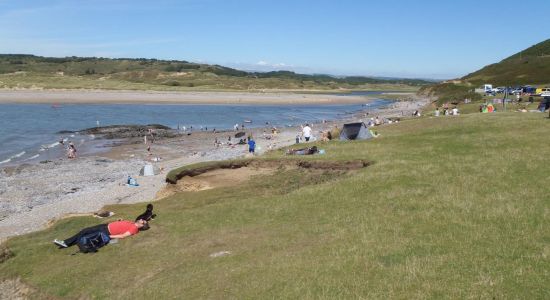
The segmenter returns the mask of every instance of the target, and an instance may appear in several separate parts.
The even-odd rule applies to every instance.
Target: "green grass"
[[[0,264],[0,277],[9,278],[20,276],[25,282],[53,296],[76,298],[83,295],[93,298],[151,298],[324,299],[347,298],[407,298],[546,299],[550,297],[549,283],[550,253],[548,166],[550,146],[546,138],[550,121],[545,114],[525,113],[499,113],[495,114],[471,114],[450,118],[420,118],[378,128],[381,137],[370,141],[318,144],[327,154],[305,159],[320,159],[329,161],[362,159],[375,162],[371,166],[347,175],[299,170],[279,170],[274,174],[254,177],[250,182],[235,187],[177,194],[156,203],[157,216],[151,230],[102,249],[95,255],[70,255],[74,250],[58,250],[50,242],[55,238],[66,237],[84,226],[96,224],[98,219],[82,217],[63,220],[50,229],[9,240],[7,244],[15,256]],[[111,206],[121,218],[130,218],[140,213],[144,205]],[[220,251],[231,251],[231,255],[214,259],[208,255]],[[264,159],[281,159],[284,151],[274,151]]]

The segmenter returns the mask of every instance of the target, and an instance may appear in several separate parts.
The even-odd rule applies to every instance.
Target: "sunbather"
[[[102,224],[82,229],[82,230],[75,235],[67,239],[63,240],[59,240],[55,239],[54,243],[62,248],[67,248],[72,246],[76,244],[81,237],[88,234],[96,232],[101,231],[108,235],[112,239],[120,239],[137,234],[140,231],[145,230],[149,228],[147,221],[139,219],[135,222],[129,221],[117,221],[106,224]]]
[[[291,149],[287,150],[287,155],[311,155],[319,152],[316,146],[314,146],[310,148],[296,149]]]

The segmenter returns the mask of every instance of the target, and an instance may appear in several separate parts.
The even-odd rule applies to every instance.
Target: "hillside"
[[[542,42],[513,55],[505,59],[498,63],[489,65],[477,71],[463,77],[462,80],[469,82],[475,85],[479,85],[485,83],[491,83],[498,86],[512,86],[532,84],[545,84],[550,83],[550,39]]]
[[[475,99],[481,99],[480,95],[473,93],[474,89],[485,83],[489,83],[495,86],[545,85],[550,84],[550,38],[511,56],[498,63],[492,64],[456,80],[446,82],[422,87],[419,92],[420,94],[434,96],[438,97],[440,103],[450,101],[461,100],[465,98]]]
[[[350,77],[337,77],[326,75],[313,75],[299,74],[288,71],[260,72],[247,72],[217,65],[199,64],[186,61],[148,59],[144,58],[133,59],[129,58],[112,59],[108,58],[84,57],[70,57],[58,58],[29,55],[9,54],[0,55],[0,88],[81,88],[147,90],[186,90],[190,89],[231,90],[288,89],[294,90],[374,89],[379,85],[383,85],[385,89],[414,89],[419,86],[430,84],[426,81],[414,79],[385,79],[356,76]]]

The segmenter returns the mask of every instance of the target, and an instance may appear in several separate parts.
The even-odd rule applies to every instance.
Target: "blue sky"
[[[353,75],[415,77],[444,79],[462,76],[485,65],[496,62],[534,44],[550,38],[548,18],[550,13],[550,0],[509,1],[505,0],[421,1],[389,0],[376,2],[343,0],[335,1],[280,0],[276,1],[258,0],[162,0],[150,1],[128,0],[52,0],[48,1],[28,0],[0,0],[0,53],[21,53],[60,57],[66,56],[137,57],[184,60],[219,64],[246,70],[264,70],[285,69],[303,73],[325,73],[337,75]]]

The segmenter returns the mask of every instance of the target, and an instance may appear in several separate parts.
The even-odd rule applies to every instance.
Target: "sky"
[[[182,60],[222,65],[239,69],[260,71],[287,70],[304,73],[443,79],[460,77],[487,65],[501,60],[550,37],[548,18],[550,11],[550,0],[525,0],[521,1],[499,0],[424,1],[388,0],[383,1],[321,0],[157,0],[153,1],[135,0],[0,0],[0,53],[7,54],[21,53],[55,57],[78,56],[149,58]]]

